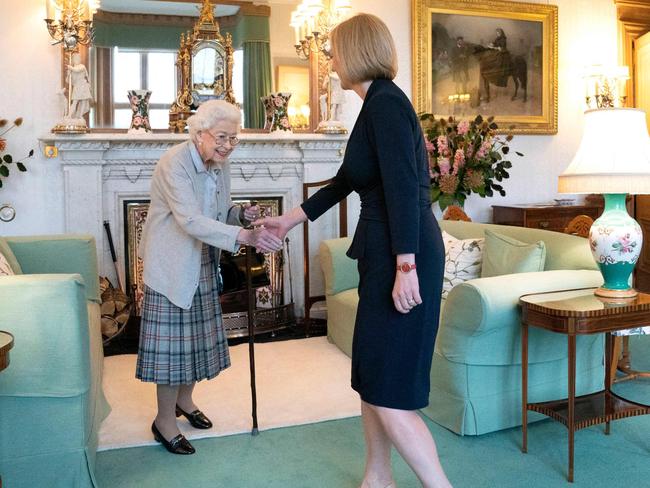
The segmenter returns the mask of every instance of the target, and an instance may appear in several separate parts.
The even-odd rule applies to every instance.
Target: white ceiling
[[[152,0],[101,0],[101,10],[111,12],[134,13],[156,14],[163,15],[178,15],[198,17],[202,1],[194,3]],[[222,16],[235,15],[238,11],[240,7],[230,5],[216,5],[216,16]]]

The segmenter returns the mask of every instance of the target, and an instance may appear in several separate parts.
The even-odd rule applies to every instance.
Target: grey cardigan
[[[230,176],[228,163],[224,165],[217,180],[217,212],[216,219],[203,214],[205,180],[210,177],[205,169],[193,160],[191,140],[171,148],[161,157],[153,173],[150,196],[151,202],[139,245],[139,254],[143,261],[143,280],[147,286],[168,298],[172,303],[184,309],[189,309],[198,286],[202,246],[203,243],[222,249],[234,252],[239,248],[236,239],[243,223],[240,218],[241,207],[233,205],[230,199]],[[219,251],[214,255],[219,259]]]

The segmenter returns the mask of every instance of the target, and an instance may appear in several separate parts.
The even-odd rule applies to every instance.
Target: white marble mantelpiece
[[[107,220],[111,227],[120,269],[124,271],[125,242],[123,205],[126,200],[148,199],[151,177],[156,163],[162,154],[173,146],[188,139],[188,135],[167,133],[146,135],[93,133],[84,135],[48,135],[39,139],[43,145],[55,145],[58,149],[58,158],[64,177],[65,231],[72,233],[89,233],[95,236],[98,248],[100,272],[116,283],[116,276],[103,224]],[[288,210],[302,202],[302,183],[327,179],[334,175],[341,162],[347,136],[314,134],[275,135],[254,133],[241,135],[241,141],[230,158],[232,198],[269,196],[282,198],[283,209]],[[293,294],[298,310],[302,313],[303,299],[303,246],[301,228],[296,228],[289,235]],[[319,239],[336,236],[338,229],[334,210],[310,227],[310,255],[317,258]],[[311,264],[313,294],[322,293],[322,280],[318,261]],[[353,200],[349,205],[349,225],[355,225],[358,203]],[[284,283],[288,298],[289,285],[287,276]]]

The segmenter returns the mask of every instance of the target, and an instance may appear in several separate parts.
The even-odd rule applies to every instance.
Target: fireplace
[[[106,220],[112,229],[117,257],[117,268],[123,277],[131,272],[132,259],[127,267],[128,249],[125,220],[124,202],[148,201],[152,174],[156,163],[163,153],[175,145],[187,140],[187,134],[106,134],[95,133],[84,135],[47,135],[39,139],[43,145],[57,146],[59,157],[50,162],[62,170],[63,187],[61,191],[64,201],[64,232],[91,234],[97,243],[99,273],[117,284],[116,267],[112,260],[103,224]],[[347,136],[318,134],[242,134],[240,143],[230,158],[232,198],[277,198],[284,210],[302,203],[302,183],[324,180],[334,175],[340,165]],[[289,304],[294,297],[296,315],[303,316],[303,285],[304,279],[302,229],[296,226],[288,235],[290,242],[290,253],[283,255],[285,262],[282,287],[283,299],[280,303]],[[312,294],[324,294],[323,278],[318,261],[318,241],[338,236],[338,219],[335,211],[320,218],[310,231],[310,285]],[[348,198],[348,213],[350,227],[355,225],[359,207],[358,199]]]
[[[251,280],[255,293],[254,334],[276,330],[292,325],[294,321],[293,299],[284,304],[283,280],[285,259],[284,250],[276,253],[254,253],[251,269]],[[220,296],[225,331],[228,338],[240,337],[248,335],[248,294],[246,278],[246,248],[242,247],[237,253],[222,251],[219,266],[220,273],[223,281],[223,291]],[[143,264],[137,253],[149,206],[149,200],[123,200],[125,248],[125,285],[128,293],[134,304],[134,315],[140,318],[144,293],[143,272]],[[244,197],[235,198],[232,203],[239,204],[255,202],[260,206],[262,216],[276,216],[282,214],[282,202],[280,197]]]

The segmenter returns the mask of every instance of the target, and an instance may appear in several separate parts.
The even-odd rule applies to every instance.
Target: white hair
[[[241,113],[238,107],[224,100],[210,100],[201,104],[194,114],[187,119],[190,137],[194,139],[199,131],[209,130],[222,120],[226,120],[241,125]]]

